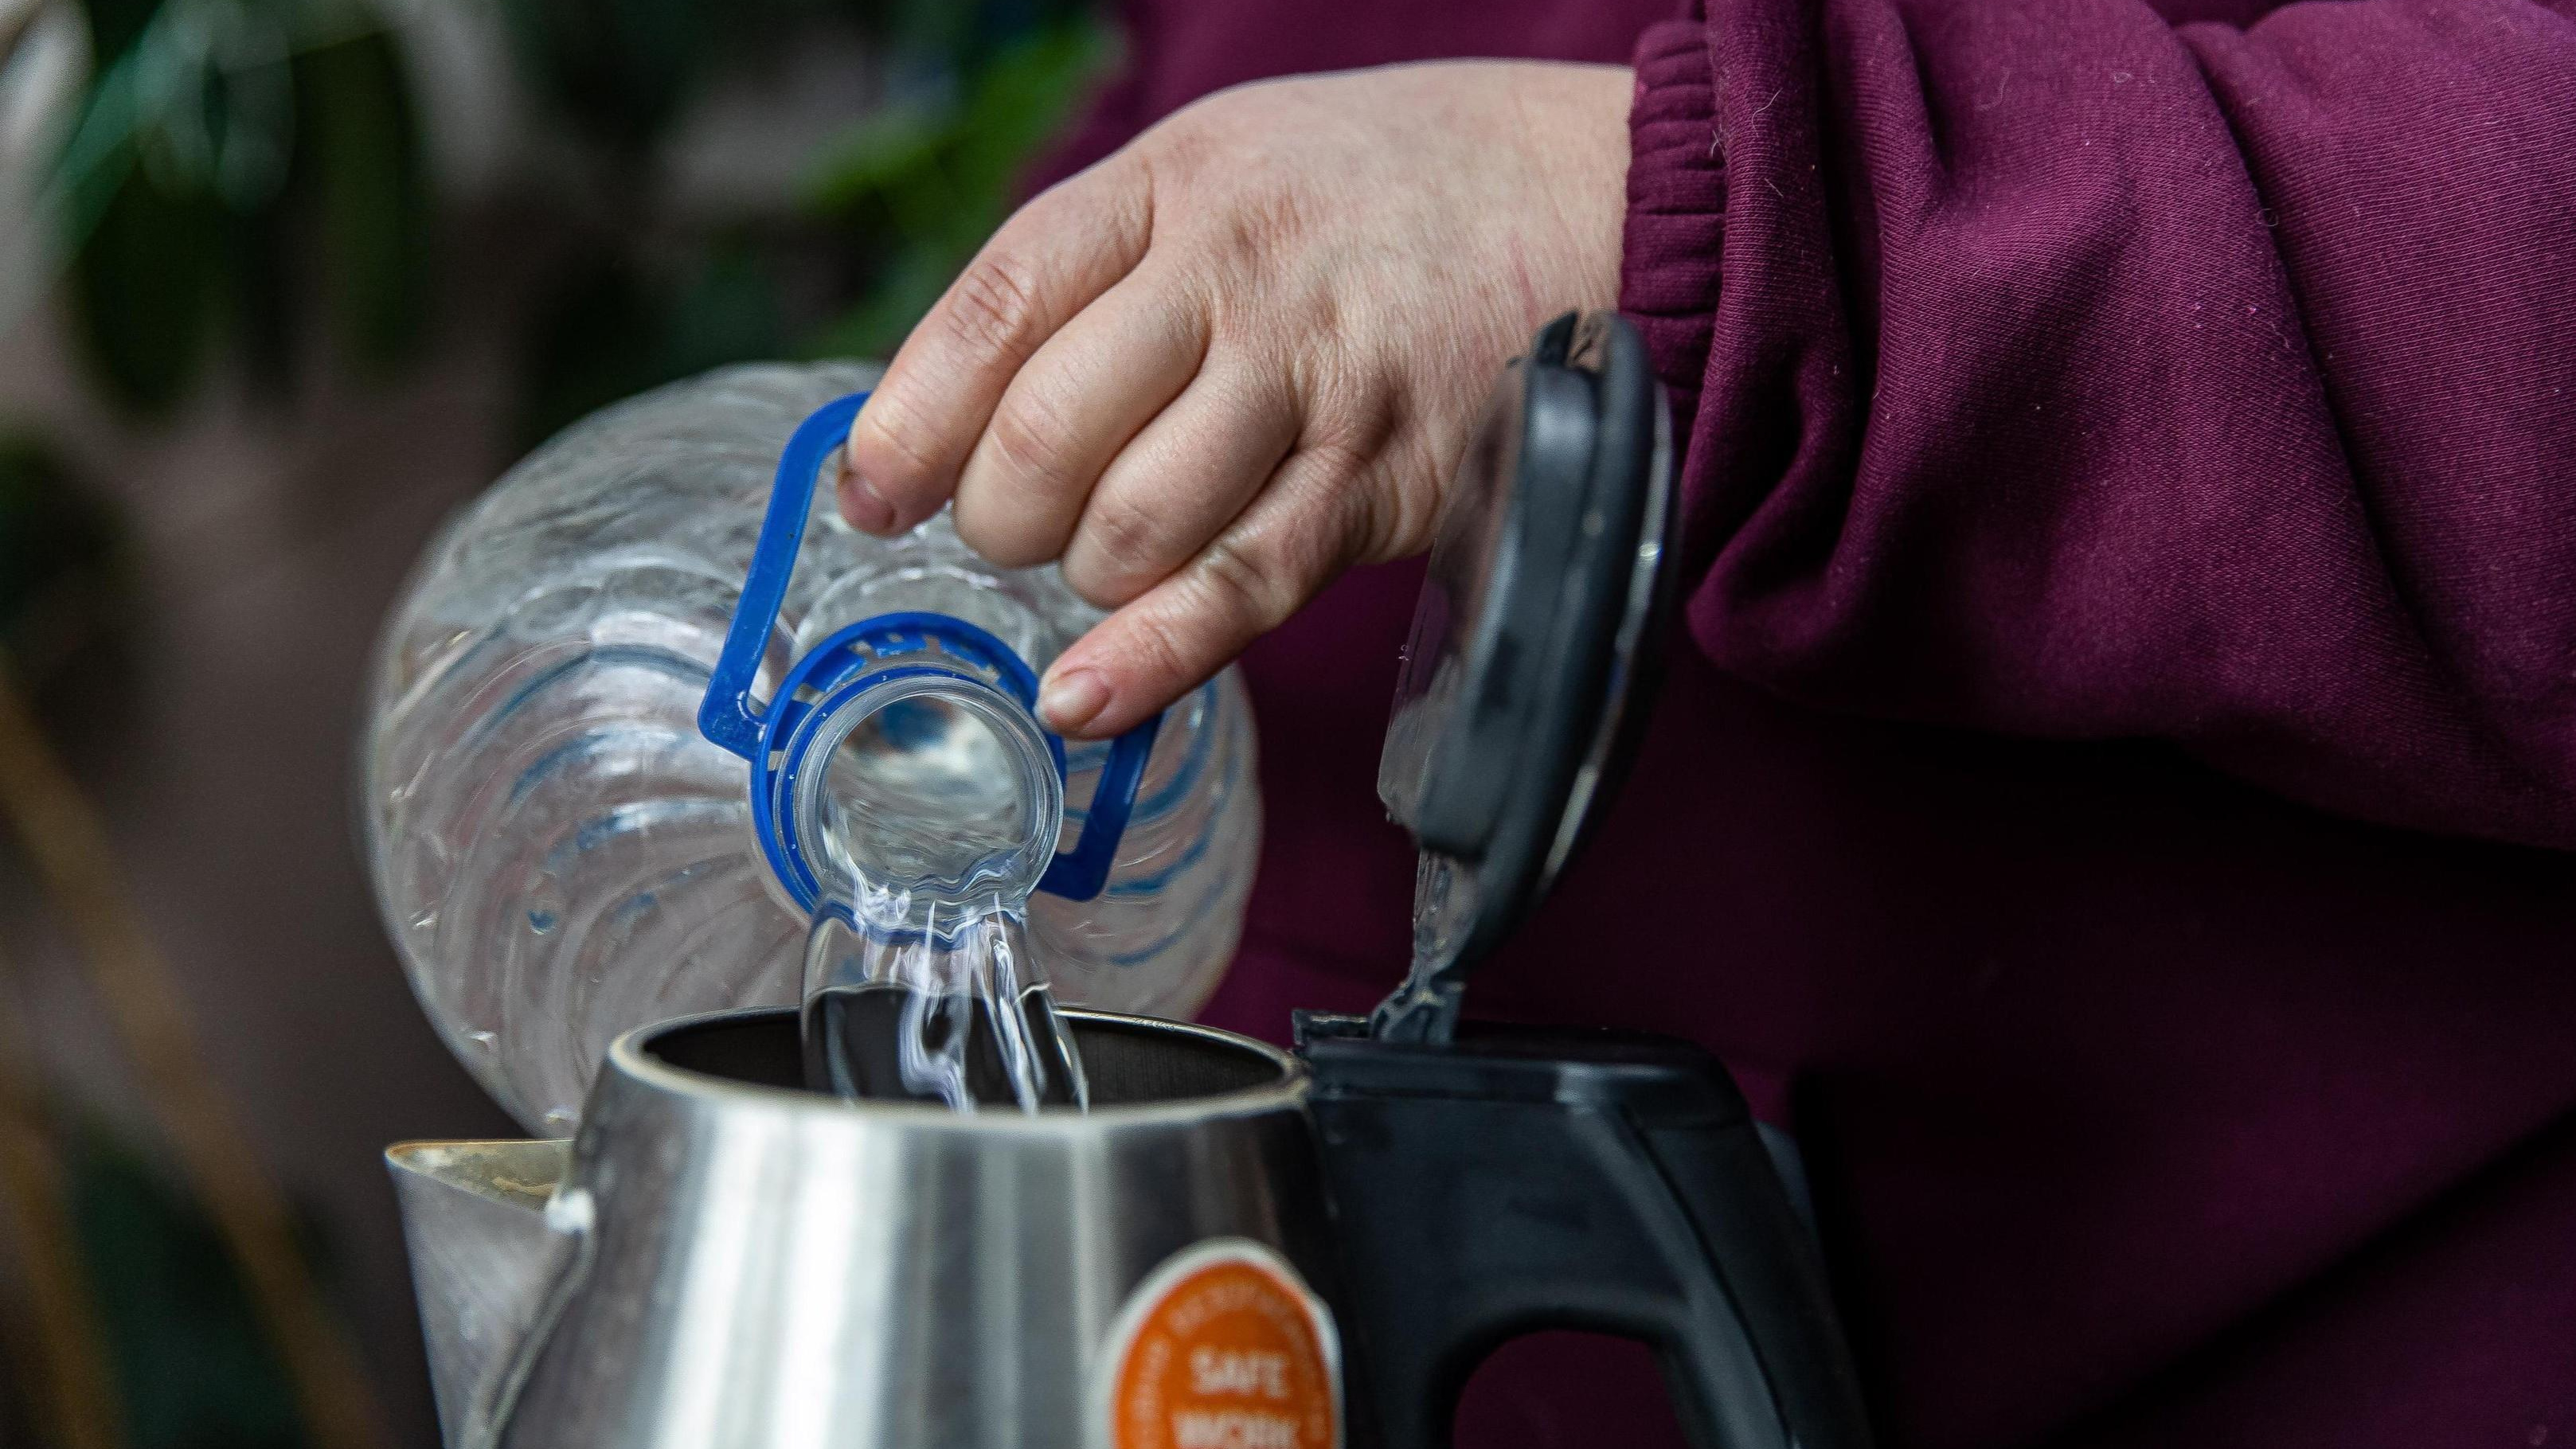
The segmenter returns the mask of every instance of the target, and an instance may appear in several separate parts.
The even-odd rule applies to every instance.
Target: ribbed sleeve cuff
[[[1658,372],[1673,394],[1678,435],[1685,435],[1706,373],[1719,286],[1724,220],[1725,161],[1717,142],[1713,75],[1704,20],[1676,20],[1655,24],[1643,33],[1634,52],[1636,90],[1630,118],[1631,158],[1628,174],[1620,307],[1643,334]]]

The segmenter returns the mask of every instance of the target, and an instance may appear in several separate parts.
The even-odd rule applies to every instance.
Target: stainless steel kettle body
[[[451,1445],[517,1449],[880,1449],[880,1445],[1044,1449],[1098,1442],[1097,1361],[1140,1283],[1187,1251],[1215,1241],[1274,1256],[1291,1289],[1312,1294],[1329,1336],[1327,1220],[1300,1064],[1273,1048],[1198,1027],[1070,1012],[1095,1098],[1092,1112],[952,1114],[936,1107],[851,1103],[800,1091],[794,1015],[761,1011],[695,1019],[630,1034],[613,1048],[551,1196],[406,1184],[404,1201]],[[399,1177],[474,1167],[493,1156],[409,1147],[390,1154]],[[518,1276],[517,1292],[440,1282],[453,1270]],[[460,1301],[494,1327],[479,1334],[435,1316]]]

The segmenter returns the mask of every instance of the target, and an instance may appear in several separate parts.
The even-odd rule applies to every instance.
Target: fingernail
[[[1038,701],[1038,713],[1048,726],[1060,733],[1074,734],[1100,714],[1110,700],[1110,689],[1099,676],[1087,670],[1077,669],[1060,675],[1050,675],[1043,684]]]
[[[845,466],[837,489],[843,514],[854,527],[871,534],[881,534],[893,531],[896,523],[896,510],[867,481]]]

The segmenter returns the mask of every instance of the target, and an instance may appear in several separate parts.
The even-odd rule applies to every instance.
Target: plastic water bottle
[[[900,841],[904,822],[847,788],[830,739],[800,777],[787,746],[832,729],[817,656],[857,658],[891,677],[914,651],[1020,691],[1098,617],[1051,569],[1001,571],[962,546],[943,513],[898,540],[876,540],[841,522],[825,484],[760,547],[783,449],[817,409],[872,385],[873,369],[828,365],[738,367],[668,387],[597,414],[546,443],[446,526],[407,583],[381,638],[363,739],[362,821],[379,904],[417,994],[453,1049],[498,1100],[535,1131],[567,1131],[610,1040],[634,1026],[719,1008],[796,1004],[817,877],[839,868],[833,830],[850,822]],[[1260,836],[1253,730],[1240,680],[1231,670],[1125,740],[1060,745],[1063,833],[1026,915],[1031,947],[1068,1003],[1186,1016],[1212,992],[1236,945]],[[937,725],[936,713],[873,715],[878,734]],[[781,533],[794,569],[755,570],[756,556],[776,562]]]

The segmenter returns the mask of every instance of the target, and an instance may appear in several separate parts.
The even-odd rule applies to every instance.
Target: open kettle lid
[[[1613,313],[1567,314],[1544,326],[1498,381],[1448,495],[1404,657],[1379,774],[1380,798],[1419,843],[1413,969],[1371,1020],[1372,1035],[1410,1040],[1448,1040],[1465,976],[1542,899],[1618,783],[1645,712],[1673,603],[1672,531],[1677,512],[1669,408],[1635,328]]]

